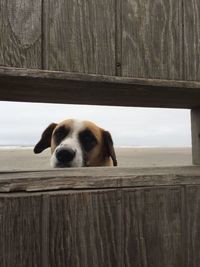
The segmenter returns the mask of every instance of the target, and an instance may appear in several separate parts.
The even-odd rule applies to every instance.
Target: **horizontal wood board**
[[[157,168],[143,168],[139,169],[131,168],[95,168],[56,170],[42,171],[6,172],[0,172],[0,192],[21,192],[25,191],[29,192],[34,191],[41,191],[62,190],[66,189],[69,190],[73,189],[78,190],[106,188],[114,188],[137,187],[153,186],[155,185],[159,186],[180,185],[200,185],[200,167],[191,166],[193,167]]]
[[[20,69],[6,68],[0,67],[0,100],[5,101],[45,102],[50,103],[86,104],[125,106],[132,106],[176,108],[196,108],[200,106],[200,82],[194,82],[165,80],[139,79],[86,74],[81,74],[61,72],[35,70],[31,69]]]

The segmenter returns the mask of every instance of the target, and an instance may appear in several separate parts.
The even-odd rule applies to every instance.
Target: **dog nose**
[[[57,150],[56,153],[56,158],[57,158],[59,162],[63,163],[67,163],[71,161],[72,161],[75,156],[75,151],[73,149],[69,148],[61,148]]]

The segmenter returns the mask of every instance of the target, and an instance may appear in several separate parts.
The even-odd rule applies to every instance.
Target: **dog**
[[[88,121],[82,121],[71,119],[67,119],[57,124],[55,123],[50,124],[43,132],[41,138],[34,148],[34,153],[38,154],[49,147],[51,147],[51,158],[50,163],[53,168],[76,167],[84,167],[107,166],[117,166],[117,161],[112,138],[110,133],[99,127],[92,122]]]

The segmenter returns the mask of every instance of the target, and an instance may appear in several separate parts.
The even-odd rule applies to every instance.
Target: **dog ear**
[[[58,124],[53,123],[51,124],[46,128],[42,134],[40,141],[35,145],[34,149],[34,153],[36,154],[40,153],[47,148],[51,146],[51,139],[53,131],[57,125]]]
[[[105,154],[106,156],[110,156],[112,159],[114,167],[115,166],[117,166],[117,161],[115,152],[113,144],[113,141],[111,135],[108,131],[103,131],[103,135],[104,147]]]

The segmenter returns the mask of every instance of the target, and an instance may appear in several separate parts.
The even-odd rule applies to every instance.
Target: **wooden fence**
[[[200,45],[199,40],[200,18],[200,5],[198,0],[179,0],[175,1],[163,0],[109,0],[105,1],[87,0],[30,0],[2,0],[0,4],[0,31],[1,35],[0,48],[0,100],[64,103],[115,105],[150,107],[192,108],[191,118],[192,122],[193,156],[193,164],[200,164],[200,113],[199,108],[200,104]],[[60,75],[54,71],[63,71]],[[13,68],[24,68],[19,71]],[[4,67],[11,67],[11,70]]]
[[[133,169],[112,169],[101,168],[91,171],[87,169],[80,170],[6,173],[0,173],[0,267],[6,267],[10,266],[15,267],[40,266],[45,267],[80,267],[119,267],[145,266],[152,267],[185,267],[200,266],[199,247],[200,226],[199,222],[200,206],[200,168],[196,167],[185,168]]]
[[[178,108],[191,108],[193,159],[194,164],[200,164],[200,44],[199,40],[200,24],[200,2],[196,0],[104,0],[0,0],[0,100],[15,101],[88,104]],[[168,168],[138,169],[102,168],[41,171],[6,171],[0,173],[0,267],[143,267],[200,267],[199,249],[200,245],[200,167],[193,166],[188,168]]]
[[[141,78],[153,78],[179,80],[200,80],[200,70],[199,66],[200,58],[199,30],[200,24],[200,4],[198,0],[179,0],[175,1],[163,0],[109,0],[105,1],[89,0],[15,0],[16,1],[2,0],[0,6],[0,30],[1,34],[0,51],[0,65],[14,67],[43,69],[73,72],[125,76]]]

